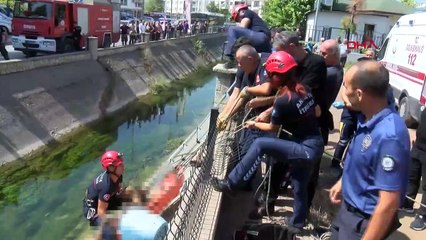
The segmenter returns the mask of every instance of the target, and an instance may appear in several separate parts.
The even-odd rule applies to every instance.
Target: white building
[[[184,15],[184,10],[185,0],[165,0],[164,3],[165,3],[164,8],[164,12],[170,14],[170,13],[175,16],[175,15],[179,15],[180,16]],[[208,0],[192,0],[191,12],[207,12],[207,6],[210,1]]]
[[[416,4],[416,8],[426,8],[426,2],[421,2]]]
[[[121,9],[122,15],[137,17],[141,17],[143,14],[143,6],[144,0],[120,0],[121,4]]]
[[[227,8],[230,12],[235,4],[247,3],[249,6],[250,4],[250,9],[259,14],[261,14],[261,9],[263,5],[265,0],[252,0],[246,1],[224,0],[192,0],[192,7],[191,12],[208,12],[207,7],[210,2],[213,2],[221,8]],[[164,12],[169,14],[172,13],[172,15],[184,15],[184,10],[185,0],[164,0]],[[131,1],[133,0],[126,0]]]
[[[234,6],[234,5],[238,4],[245,3],[249,5],[251,10],[252,10],[260,15],[261,15],[261,9],[263,5],[265,0],[250,0],[246,1],[224,0],[214,0],[215,4],[219,6],[221,8],[228,8],[230,12]]]
[[[415,9],[405,5],[396,0],[366,0],[364,5],[357,16],[355,16],[354,21],[356,25],[356,31],[351,35],[349,40],[363,42],[366,37],[371,37],[376,44],[381,44],[387,34],[402,14],[403,15],[413,13]],[[346,38],[346,31],[342,26],[342,19],[348,16],[350,16],[346,9],[351,0],[334,0],[332,6],[328,7],[323,4],[318,14],[316,30],[314,24],[315,10],[312,10],[307,16],[307,24],[305,38],[305,42],[310,38],[315,41],[318,41],[322,36],[326,39],[335,38],[339,36]]]

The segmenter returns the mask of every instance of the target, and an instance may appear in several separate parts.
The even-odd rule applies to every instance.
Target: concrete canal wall
[[[74,129],[87,123],[98,119],[119,109],[138,97],[146,94],[157,86],[170,81],[184,78],[199,67],[221,59],[222,45],[225,40],[225,34],[207,34],[193,37],[155,42],[119,48],[114,48],[96,51],[96,54],[85,52],[48,56],[23,60],[18,60],[0,64],[0,164],[15,160],[48,143],[55,140]]]

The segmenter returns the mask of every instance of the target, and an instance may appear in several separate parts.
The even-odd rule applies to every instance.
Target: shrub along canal
[[[146,180],[167,157],[206,116],[213,104],[216,77],[206,70],[202,70],[187,79],[155,88],[156,93],[145,96],[112,116],[80,129],[73,135],[65,138],[57,144],[49,146],[29,158],[16,161],[0,167],[0,230],[2,239],[76,239],[89,227],[82,215],[82,200],[85,190],[90,182],[102,171],[100,164],[100,157],[105,149],[115,149],[123,152],[126,166],[124,177],[125,184],[140,185]]]

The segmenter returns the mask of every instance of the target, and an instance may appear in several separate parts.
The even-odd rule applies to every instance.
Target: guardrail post
[[[143,42],[147,43],[150,42],[150,33],[143,33]]]
[[[225,47],[227,43],[227,41],[225,41],[222,45],[222,49],[221,58],[222,62],[224,59],[224,53]]]
[[[88,37],[87,39],[87,43],[86,48],[89,52],[93,60],[96,60],[98,56],[98,38],[96,37]]]
[[[219,110],[218,107],[213,107],[211,110],[210,116],[210,120],[208,133],[207,138],[207,146],[210,146],[212,142],[214,139],[214,135],[213,135],[216,131],[216,127],[217,119],[219,114]]]

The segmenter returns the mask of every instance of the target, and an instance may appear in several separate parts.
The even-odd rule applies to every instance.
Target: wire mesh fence
[[[189,172],[189,176],[186,180],[181,190],[179,207],[169,225],[169,231],[166,239],[197,239],[199,235],[206,210],[208,202],[208,198],[212,190],[207,182],[211,174],[213,161],[213,155],[217,134],[216,127],[216,123],[218,115],[218,109],[214,107],[211,111],[210,118],[208,135],[198,152],[192,156],[194,163]]]

